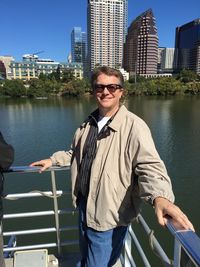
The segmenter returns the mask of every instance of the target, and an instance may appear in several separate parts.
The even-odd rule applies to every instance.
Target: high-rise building
[[[81,27],[74,27],[71,33],[71,48],[72,62],[75,63],[84,63],[86,58],[86,33],[84,32],[82,32]]]
[[[197,19],[192,21],[188,23],[176,28],[176,38],[175,43],[177,62],[176,69],[179,71],[183,69],[188,69],[200,74],[200,18]]]
[[[131,75],[138,74],[157,74],[158,50],[158,41],[157,30],[155,20],[152,9],[149,9],[143,13],[136,18],[131,24],[128,29],[128,32],[124,49],[124,67]]]
[[[4,78],[8,79],[11,79],[12,73],[11,75],[11,70],[10,65],[14,60],[15,59],[11,56],[0,56],[0,61],[3,62],[3,63],[5,67],[6,73],[6,77]]]
[[[161,68],[162,72],[168,72],[172,73],[174,70],[174,60],[175,48],[166,48],[162,51],[161,62]]]
[[[125,39],[127,28],[127,0],[88,0],[88,57],[89,69],[92,70],[97,66],[101,65],[106,65],[112,67],[118,68],[122,66],[123,56],[123,47]]]
[[[86,55],[86,37],[85,39],[86,33],[84,32],[82,32],[81,27],[74,27],[71,33],[71,48],[72,62],[75,63],[82,63],[85,61]]]
[[[157,65],[157,69],[158,73],[161,73],[162,72],[161,65],[161,61],[163,56],[163,52],[165,48],[166,47],[158,47],[158,56]]]

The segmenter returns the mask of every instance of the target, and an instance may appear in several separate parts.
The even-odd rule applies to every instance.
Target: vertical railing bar
[[[180,267],[181,253],[181,245],[179,241],[175,238],[174,241],[174,265],[172,266],[176,267]]]
[[[136,265],[131,254],[132,242],[131,236],[129,232],[128,231],[127,236],[125,241],[124,250],[124,267],[136,267]]]
[[[160,258],[166,267],[167,266],[171,266],[171,262],[167,255],[156,238],[153,234],[152,236],[152,240],[153,244],[156,254],[157,254],[161,257]],[[151,232],[151,230],[148,225],[140,213],[137,218],[138,222],[143,228],[148,236],[150,236]]]
[[[140,256],[143,262],[145,267],[151,267],[151,266],[144,252],[144,251],[141,246],[131,226],[129,228],[129,232],[135,245]]]
[[[53,197],[54,205],[55,219],[56,229],[56,233],[58,249],[58,253],[60,256],[61,252],[61,248],[60,235],[59,227],[60,229],[59,223],[58,206],[58,204],[56,192],[57,192],[56,187],[55,175],[55,171],[51,171],[51,177],[52,187]]]

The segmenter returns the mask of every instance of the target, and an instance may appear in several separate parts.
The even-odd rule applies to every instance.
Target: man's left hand
[[[162,197],[156,197],[154,201],[155,212],[159,223],[161,226],[165,226],[167,223],[168,218],[172,219],[172,221],[176,228],[177,228],[180,230],[190,230],[194,231],[194,228],[192,224],[187,217],[181,210],[180,208],[168,200]]]

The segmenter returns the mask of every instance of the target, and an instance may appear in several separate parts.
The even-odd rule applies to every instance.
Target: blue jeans
[[[81,262],[77,263],[77,267],[110,267],[114,265],[120,256],[124,243],[128,227],[129,226],[120,226],[110,230],[106,231],[97,231],[91,228],[86,226],[86,199],[81,198],[79,202],[79,239],[81,255]]]

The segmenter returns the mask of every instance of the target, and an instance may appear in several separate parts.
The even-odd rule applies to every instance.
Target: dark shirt
[[[89,190],[89,186],[92,163],[96,155],[97,145],[97,140],[106,137],[109,131],[108,126],[109,124],[112,120],[114,116],[109,119],[108,121],[101,130],[99,133],[98,130],[99,111],[95,110],[89,117],[90,125],[90,129],[87,136],[84,146],[83,151],[83,155],[79,171],[79,192],[80,192],[82,196],[87,197]]]

